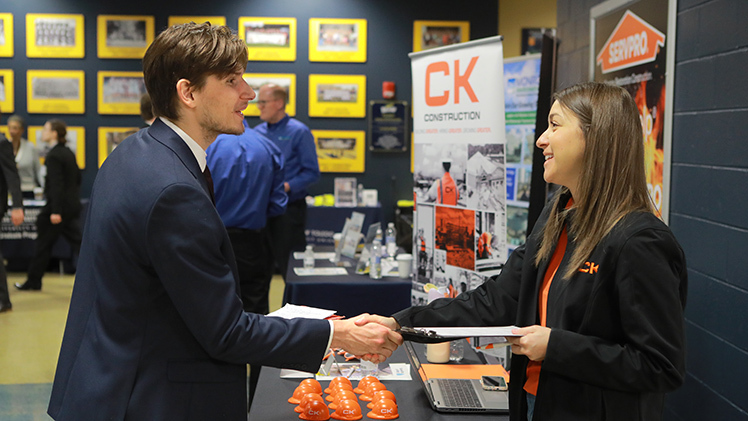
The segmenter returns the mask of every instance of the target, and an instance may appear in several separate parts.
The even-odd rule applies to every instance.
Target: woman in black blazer
[[[68,240],[76,256],[80,248],[81,236],[79,217],[81,209],[80,194],[81,174],[77,164],[75,155],[66,145],[66,124],[60,119],[51,119],[45,123],[41,139],[51,147],[45,158],[46,173],[44,190],[46,203],[37,217],[37,234],[35,255],[30,264],[27,281],[22,284],[15,283],[16,288],[23,290],[41,290],[42,278],[49,262],[51,249],[61,234]]]

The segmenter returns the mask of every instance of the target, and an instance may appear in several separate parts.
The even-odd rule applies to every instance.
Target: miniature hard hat
[[[377,402],[383,399],[387,399],[391,400],[396,403],[397,401],[395,397],[394,393],[388,390],[379,390],[374,393],[372,397],[372,401],[368,404],[367,403],[367,408],[371,409],[375,406],[376,402]]]
[[[335,396],[341,390],[348,390],[353,391],[353,389],[352,385],[347,383],[342,382],[338,382],[340,383],[332,384],[331,389],[327,389],[325,390],[330,390],[328,395],[326,398],[327,401],[332,402]]]
[[[299,385],[299,386],[304,385],[308,385],[312,386],[315,390],[315,393],[322,394],[322,388],[320,382],[315,379],[311,378],[307,378],[307,379],[302,380]]]
[[[295,390],[292,397],[288,399],[288,402],[294,404],[299,404],[302,397],[307,393],[317,393],[313,386],[305,384],[300,384]]]
[[[299,405],[295,408],[295,412],[299,413],[303,412],[303,408],[312,400],[317,400],[323,403],[324,403],[324,400],[320,394],[311,392],[306,394],[301,398]]]
[[[366,388],[366,392],[360,396],[360,399],[366,401],[372,401],[374,393],[379,390],[387,390],[386,386],[377,380],[376,382],[371,382]]]
[[[331,380],[329,387],[325,389],[325,393],[331,393],[332,390],[335,384],[336,385],[342,383],[344,383],[352,386],[352,384],[348,378],[344,377],[335,377],[335,378]],[[353,390],[353,387],[351,387],[351,390]]]
[[[301,419],[313,421],[324,421],[330,418],[329,410],[323,401],[317,400],[310,400],[299,415],[300,420]]]
[[[378,381],[377,377],[371,376],[365,376],[359,381],[358,385],[353,391],[358,394],[362,394],[365,393],[366,387],[368,384],[374,381]]]
[[[339,404],[337,408],[331,417],[338,420],[358,420],[363,418],[361,407],[355,399],[344,399],[339,402]]]
[[[371,418],[388,420],[398,418],[399,416],[397,406],[397,404],[391,400],[387,399],[383,399],[375,403],[374,407],[371,412],[366,415]]]
[[[335,396],[331,404],[329,405],[330,409],[335,410],[341,400],[350,399],[357,400],[357,396],[353,391],[345,389],[341,389]]]

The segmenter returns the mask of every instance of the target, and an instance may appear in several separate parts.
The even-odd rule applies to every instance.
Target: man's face
[[[255,98],[255,93],[242,77],[242,72],[238,71],[221,78],[215,75],[208,76],[205,85],[198,91],[194,93],[199,108],[200,126],[206,139],[214,139],[219,134],[231,134],[238,135],[244,133],[244,116],[242,112],[247,106],[248,102]]]
[[[260,119],[266,122],[275,123],[281,119],[285,114],[285,105],[281,99],[275,98],[272,87],[266,86],[262,86],[259,91],[258,96],[257,106],[260,111]]]

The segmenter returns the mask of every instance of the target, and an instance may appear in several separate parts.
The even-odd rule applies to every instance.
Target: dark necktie
[[[211,174],[209,169],[206,164],[206,166],[203,172],[204,177],[207,183],[211,199],[215,206],[214,186]]]

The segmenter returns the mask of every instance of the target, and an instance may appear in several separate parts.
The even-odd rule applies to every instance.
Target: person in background
[[[23,137],[27,127],[23,118],[17,115],[11,115],[8,119],[7,125],[10,136],[10,140],[13,146],[13,151],[17,168],[21,181],[21,189],[24,197],[34,199],[34,189],[38,187],[42,187],[41,172],[40,174],[41,167],[38,150],[35,145]]]
[[[151,99],[149,93],[145,93],[141,96],[140,103],[140,115],[145,124],[142,128],[146,128],[152,125],[155,119],[154,113],[153,112]]]
[[[10,196],[12,202],[11,211],[11,222],[16,226],[20,225],[24,219],[23,200],[22,196],[20,178],[13,157],[13,146],[5,137],[1,132],[0,135],[0,196],[3,200],[0,203],[0,218],[5,215],[8,209],[8,202],[7,198]],[[7,276],[1,248],[0,249],[0,314],[12,310],[12,304],[10,300],[7,283]]]
[[[151,126],[126,138],[106,159],[97,173],[90,197],[85,234],[48,410],[54,420],[247,420],[247,363],[317,372],[328,348],[342,348],[355,355],[374,355],[373,362],[384,361],[403,340],[399,334],[378,324],[357,325],[355,320],[284,319],[243,312],[237,267],[228,234],[213,202],[213,185],[205,151],[219,134],[241,135],[245,131],[243,111],[256,95],[242,77],[248,62],[246,44],[226,26],[190,23],[168,27],[152,41],[143,58],[143,75],[157,118]]]
[[[284,189],[288,196],[288,203],[286,213],[269,219],[269,227],[274,243],[274,253],[279,271],[285,279],[289,256],[292,251],[304,251],[306,244],[305,230],[307,205],[305,200],[308,187],[319,179],[320,174],[314,138],[307,126],[295,119],[288,116],[285,109],[288,95],[284,88],[275,84],[266,84],[261,87],[258,94],[257,105],[260,111],[260,118],[264,122],[255,128],[257,132],[271,139],[281,151],[284,159],[285,175]]]
[[[260,314],[269,314],[269,291],[274,269],[274,263],[270,235],[267,229],[267,219],[284,213],[288,199],[284,189],[283,159],[280,151],[272,142],[249,127],[245,120],[243,135],[220,134],[207,150],[207,164],[211,171],[215,193],[215,206],[227,230],[237,264],[241,299],[244,311]],[[252,364],[250,368],[249,388],[251,405],[262,365]]]
[[[16,283],[15,287],[20,290],[28,290],[37,291],[41,290],[43,276],[49,263],[52,248],[59,237],[64,236],[70,244],[73,251],[73,257],[77,256],[81,243],[81,234],[79,217],[81,210],[80,196],[81,174],[74,154],[66,145],[67,126],[64,121],[57,119],[51,119],[45,123],[42,134],[42,141],[50,147],[45,159],[46,174],[44,186],[44,192],[46,203],[38,215],[36,223],[37,231],[37,238],[35,242],[35,253],[29,265],[27,281],[22,284]]]
[[[455,182],[450,173],[452,163],[449,159],[442,161],[443,176],[433,183],[427,194],[428,200],[433,200],[438,204],[442,204],[456,206],[459,199],[459,191]]]
[[[548,117],[549,127],[536,142],[545,157],[544,180],[562,186],[542,213],[526,243],[513,251],[501,273],[477,288],[450,299],[439,299],[426,306],[409,308],[389,318],[363,317],[361,323],[378,321],[394,329],[400,326],[522,326],[512,331],[519,337],[508,337],[513,353],[509,386],[510,420],[600,420],[617,421],[662,420],[665,394],[678,388],[685,379],[685,328],[684,313],[687,291],[687,268],[684,252],[667,226],[657,216],[645,182],[642,130],[637,107],[627,90],[608,84],[591,82],[572,86],[557,93]]]

